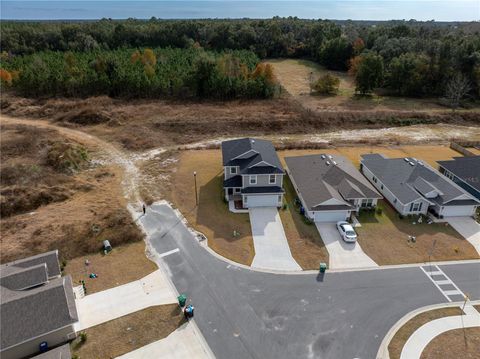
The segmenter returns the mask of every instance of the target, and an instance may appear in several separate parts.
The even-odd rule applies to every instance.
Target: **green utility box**
[[[325,273],[325,272],[327,268],[327,264],[322,262],[320,264],[320,273]]]
[[[186,303],[187,298],[186,295],[182,294],[177,297],[179,305],[181,306],[179,307],[184,307]]]

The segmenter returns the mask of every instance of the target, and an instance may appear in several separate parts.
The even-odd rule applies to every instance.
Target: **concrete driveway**
[[[158,270],[139,280],[107,290],[88,295],[81,299],[76,300],[79,322],[75,324],[75,330],[78,331],[106,322],[151,306],[165,304],[176,303],[177,299],[165,275],[159,270]]]
[[[470,217],[451,217],[446,220],[457,232],[473,245],[480,255],[480,224]]]
[[[317,228],[329,254],[329,268],[336,269],[350,268],[373,267],[378,266],[372,259],[363,252],[359,243],[346,243],[341,237],[336,227],[336,223],[315,223]]]
[[[255,256],[252,263],[252,267],[277,270],[302,270],[291,254],[280,217],[276,207],[259,207],[249,209],[249,213],[255,251]]]

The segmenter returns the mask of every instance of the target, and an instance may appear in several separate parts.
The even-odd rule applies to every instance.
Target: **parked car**
[[[348,222],[344,221],[341,221],[337,222],[337,228],[344,241],[352,243],[352,242],[356,242],[357,238],[357,235],[353,228]]]

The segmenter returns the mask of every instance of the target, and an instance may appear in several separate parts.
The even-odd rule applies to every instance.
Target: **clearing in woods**
[[[311,61],[294,59],[274,59],[266,61],[273,65],[276,77],[287,92],[291,95],[304,107],[310,110],[317,111],[391,111],[400,112],[404,111],[413,112],[437,112],[448,111],[448,108],[442,106],[436,103],[436,99],[420,99],[391,96],[383,96],[376,93],[370,97],[365,97],[355,96],[355,86],[353,77],[349,76],[347,72],[333,71],[326,70],[325,68]],[[340,79],[339,92],[337,96],[329,96],[314,94],[310,93],[310,83],[311,79],[316,79],[329,72]]]

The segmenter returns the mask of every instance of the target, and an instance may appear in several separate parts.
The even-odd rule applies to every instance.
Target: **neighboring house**
[[[368,208],[375,207],[378,199],[383,198],[357,169],[345,157],[323,154],[285,158],[288,174],[308,217],[316,222],[335,222],[349,219],[352,212],[357,212],[361,208]]]
[[[456,157],[448,161],[436,161],[439,165],[439,171],[448,178],[453,181],[477,199],[480,200],[480,156],[470,156],[468,157]]]
[[[361,166],[362,172],[369,180],[395,208],[402,215],[431,213],[439,218],[459,216],[472,216],[480,202],[453,182],[425,163],[414,158],[397,158],[391,159],[379,154],[362,155]]]
[[[1,331],[0,358],[5,359],[15,359],[30,356],[40,352],[41,345],[52,348],[65,343],[76,337],[73,325],[78,319],[71,278],[70,276],[61,277],[61,272],[58,260],[58,251],[52,251],[46,253],[4,264],[0,266],[1,322],[0,327]]]
[[[283,199],[283,181],[284,171],[274,148],[271,142],[264,140],[247,138],[225,141],[221,144],[224,172],[224,179],[223,186],[225,193],[225,199],[228,201],[234,201],[241,207],[246,208],[272,206],[278,207],[282,205]]]

